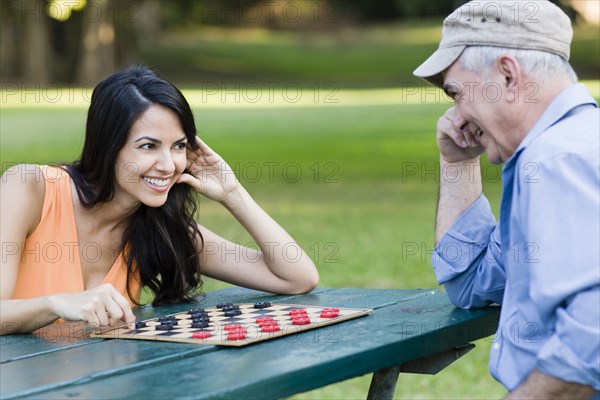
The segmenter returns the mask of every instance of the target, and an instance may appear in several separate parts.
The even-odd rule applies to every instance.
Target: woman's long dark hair
[[[133,123],[153,104],[164,106],[176,113],[191,147],[196,148],[196,128],[192,112],[185,98],[177,88],[147,68],[141,67],[130,67],[112,75],[98,84],[93,91],[87,119],[85,141],[80,159],[66,167],[76,186],[79,199],[85,207],[90,208],[99,203],[111,200],[114,194],[116,157],[124,146]],[[202,237],[194,220],[196,209],[196,196],[192,188],[185,184],[175,184],[170,190],[165,205],[154,208],[143,205],[134,213],[124,231],[120,248],[127,264],[127,292],[132,301],[139,304],[132,294],[129,282],[138,272],[143,286],[150,288],[155,294],[154,305],[191,299],[192,291],[201,285],[199,256],[197,243]]]

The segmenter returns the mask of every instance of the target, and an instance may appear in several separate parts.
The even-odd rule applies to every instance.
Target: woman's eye
[[[186,145],[188,144],[185,143],[179,143],[175,145],[175,148],[178,150],[184,150],[186,149]]]
[[[149,150],[153,148],[154,148],[154,144],[152,143],[145,143],[140,146],[141,149]]]

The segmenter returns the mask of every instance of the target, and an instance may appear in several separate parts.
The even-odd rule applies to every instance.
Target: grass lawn
[[[243,85],[249,82],[292,82],[308,88],[316,83],[332,83],[341,88],[368,88],[398,86],[405,84],[421,84],[420,80],[412,76],[412,71],[437,48],[441,37],[441,21],[404,23],[361,27],[333,23],[328,30],[269,31],[264,29],[203,27],[183,27],[162,36],[160,42],[141,51],[138,56],[142,62],[171,77],[178,83],[197,87],[202,81],[235,87],[235,81]],[[600,27],[591,25],[575,25],[570,61],[582,79],[597,79],[600,66]]]

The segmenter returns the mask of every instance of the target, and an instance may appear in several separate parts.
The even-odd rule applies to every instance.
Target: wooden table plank
[[[33,334],[4,336],[0,338],[1,367],[0,371],[2,384],[0,388],[0,394],[2,398],[35,393],[86,379],[94,379],[105,374],[121,373],[123,368],[137,368],[149,362],[164,362],[165,358],[181,357],[191,353],[206,351],[207,346],[202,347],[181,345],[176,347],[171,344],[162,351],[154,344],[148,342],[114,341],[107,345],[99,345],[106,340],[89,338],[90,331],[85,325],[78,323],[51,324]],[[254,301],[261,301],[266,298],[282,301],[292,300],[298,296],[275,296],[268,293],[236,287],[208,293],[197,297],[195,303],[158,307],[146,306],[135,309],[134,312],[139,320],[181,311],[190,308],[213,306],[221,302]],[[328,292],[330,288],[317,288],[314,293]],[[23,379],[23,371],[32,371]],[[83,346],[98,344],[87,349]],[[132,359],[131,354],[137,355],[137,359]],[[92,364],[90,360],[99,360]]]
[[[74,338],[62,337],[53,333],[52,338],[58,337],[58,341],[44,341],[43,335],[18,335],[23,339],[33,341],[32,345],[17,346],[20,340],[11,340],[6,354],[4,345],[1,350],[6,361],[2,368],[2,380],[7,382],[1,389],[2,396],[28,395],[81,381],[86,381],[118,373],[123,373],[123,369],[136,369],[153,362],[164,363],[173,358],[176,359],[205,352],[208,346],[162,344],[143,341],[112,341],[109,345],[100,340],[88,340],[78,332]],[[163,307],[146,307],[136,310],[137,319],[151,318],[191,308],[212,306],[222,302],[252,302],[266,300],[281,302],[309,304],[344,305],[350,307],[360,305],[374,308],[413,297],[423,295],[423,291],[416,290],[399,292],[392,290],[382,290],[375,292],[377,296],[364,296],[365,291],[358,289],[334,290],[327,288],[319,288],[308,295],[296,296],[275,296],[261,292],[238,288],[233,288],[208,294],[196,303]],[[27,380],[18,379],[23,370],[32,371]],[[71,324],[61,324],[63,333],[73,332],[73,329],[66,329]],[[52,333],[57,327],[50,327]],[[58,371],[61,373],[53,373],[48,371]]]
[[[32,357],[39,354],[43,354],[80,346],[101,341],[101,339],[93,339],[89,337],[90,331],[85,325],[68,323],[58,324],[58,323],[39,330],[34,334],[28,334],[5,336],[0,337],[0,364],[18,360],[24,358]]]
[[[2,398],[10,398],[17,394],[22,396],[66,385],[117,373],[133,366],[140,368],[149,363],[156,364],[167,360],[178,359],[185,356],[210,351],[210,346],[193,348],[176,343],[172,346],[153,347],[151,342],[141,341],[134,343],[130,341],[115,340],[110,343],[99,342],[85,346],[72,347],[64,350],[28,358],[2,365]],[[26,378],[23,371],[27,371]]]
[[[66,387],[37,393],[33,398],[169,398],[177,397],[196,398],[279,398],[358,376],[441,351],[492,334],[498,317],[498,309],[468,310],[454,309],[444,293],[428,290],[416,292],[347,289],[320,293],[303,297],[298,303],[343,305],[351,307],[360,304],[377,308],[372,315],[321,329],[235,349],[218,347],[213,351],[184,354],[179,358],[146,363],[139,368],[123,370],[111,375],[89,376],[78,384],[70,384]]]

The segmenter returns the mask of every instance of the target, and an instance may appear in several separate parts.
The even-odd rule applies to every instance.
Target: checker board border
[[[95,338],[148,340],[211,345],[231,346],[238,347],[327,326],[368,315],[374,310],[370,309],[335,307],[339,309],[339,316],[332,318],[320,318],[320,312],[332,306],[323,306],[295,304],[272,303],[270,307],[259,309],[254,309],[254,303],[233,303],[241,309],[243,314],[235,317],[225,317],[222,310],[216,307],[208,307],[204,309],[211,317],[209,328],[200,329],[179,327],[169,331],[159,331],[143,328],[138,331],[130,329],[124,326],[99,330],[90,335]],[[280,322],[280,330],[276,332],[262,332],[254,320],[261,316],[273,316],[275,312],[280,314],[273,317]],[[238,340],[227,340],[224,326],[231,323],[238,323],[247,328],[248,334],[246,338]],[[318,317],[315,323],[312,318],[310,323],[306,325],[293,325],[288,312],[294,309],[305,309],[309,315]],[[212,328],[215,334],[208,339],[192,338],[191,334],[196,331],[206,330]],[[174,316],[180,320],[189,320],[187,311],[165,315],[165,317]],[[143,320],[144,322],[153,324],[151,326],[157,325],[159,317]],[[150,331],[159,333],[155,335],[142,334]],[[186,335],[190,337],[180,337]]]

